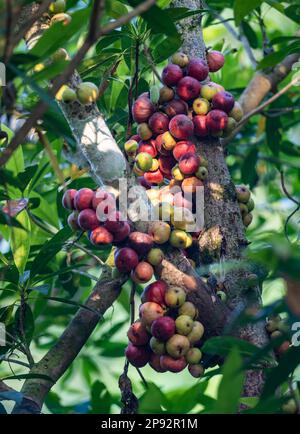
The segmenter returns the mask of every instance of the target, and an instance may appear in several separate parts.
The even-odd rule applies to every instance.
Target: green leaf
[[[178,33],[176,27],[174,23],[169,16],[167,10],[160,9],[157,5],[153,5],[150,9],[141,15],[146,22],[147,22],[153,33],[157,33],[159,34],[163,33],[169,36],[176,36]],[[142,2],[139,0],[128,0],[129,4],[134,7],[135,7]]]
[[[269,148],[275,156],[278,156],[280,151],[282,138],[281,131],[281,126],[282,128],[281,122],[279,118],[272,118],[268,117],[266,123],[266,128],[267,144]]]
[[[253,147],[243,161],[243,163],[241,169],[242,180],[244,184],[249,184],[251,189],[254,185],[255,185],[258,179],[258,176],[256,170],[256,166],[258,158],[258,151],[256,147]]]
[[[30,345],[30,343],[33,337],[35,324],[34,323],[34,319],[32,311],[29,305],[25,303],[25,309],[24,307],[22,318],[21,315],[22,311],[21,307],[18,308],[15,315],[16,327],[19,333],[23,329],[24,332],[27,345]]]
[[[107,414],[110,412],[110,408],[113,402],[112,398],[105,385],[101,382],[97,380],[95,382],[92,387],[91,394],[91,409],[88,413],[95,414]]]
[[[237,348],[233,348],[226,361],[222,369],[223,377],[219,386],[218,391],[218,397],[214,407],[214,413],[221,414],[234,414],[237,412],[240,398],[243,386],[244,378],[244,374],[240,369],[242,365],[242,359]]]
[[[72,13],[72,21],[66,26],[61,23],[57,23],[53,25],[47,30],[43,34],[34,47],[30,50],[29,54],[37,56],[42,60],[44,58],[48,56],[52,53],[57,49],[65,45],[67,41],[73,37],[79,30],[86,26],[89,21],[91,12],[90,8],[85,8]]]
[[[256,353],[259,349],[259,348],[247,341],[233,337],[229,336],[220,336],[211,338],[205,342],[202,348],[204,353],[215,354],[222,356],[226,356],[229,355],[231,351],[235,348],[239,350],[241,356],[246,357],[250,356]]]
[[[15,264],[21,276],[24,273],[30,250],[31,223],[28,214],[26,210],[22,210],[18,215],[16,219],[23,228],[17,228],[15,227],[11,228],[10,241]]]
[[[31,266],[31,278],[35,276],[36,274],[40,273],[43,267],[60,251],[65,242],[69,239],[72,234],[72,230],[66,226],[55,234],[46,244],[44,244],[40,251],[35,258]]]
[[[260,6],[263,2],[263,0],[235,0],[234,5],[234,14],[236,25],[239,26],[244,18],[255,9]]]
[[[153,383],[148,383],[148,387],[146,391],[139,400],[139,414],[148,414],[163,413],[162,407],[168,407],[168,402],[167,398],[163,393],[160,388]]]
[[[278,386],[279,386],[286,381],[291,373],[299,366],[300,354],[300,346],[296,347],[292,347],[286,352],[282,355],[279,363],[277,367],[272,369],[267,376],[264,389],[262,395],[262,399],[272,396],[275,392]]]
[[[258,48],[258,39],[256,33],[251,26],[247,21],[242,21],[241,26],[242,24],[242,29],[245,35],[249,42],[251,47],[255,49]]]

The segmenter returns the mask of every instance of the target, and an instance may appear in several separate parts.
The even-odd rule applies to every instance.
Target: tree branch
[[[225,145],[231,142],[234,137],[242,130],[243,126],[247,123],[250,118],[259,113],[263,111],[266,107],[274,102],[287,92],[290,88],[297,85],[300,81],[300,77],[297,77],[294,79],[288,84],[270,98],[260,105],[247,113],[243,118],[238,124],[235,129],[230,135],[223,140],[222,139],[222,144]]]
[[[87,341],[106,311],[110,308],[120,293],[121,287],[126,278],[111,279],[109,268],[103,271],[102,276],[85,304],[85,308],[80,308],[62,335],[57,342],[37,364],[31,369],[30,373],[49,377],[49,381],[43,378],[38,379],[34,378],[26,380],[21,391],[24,397],[21,403],[16,406],[13,413],[33,413],[40,412],[45,398],[50,389],[69,367]]]

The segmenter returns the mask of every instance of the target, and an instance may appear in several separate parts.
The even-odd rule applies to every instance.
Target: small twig
[[[19,364],[17,365],[23,366],[30,369],[31,367],[31,365],[25,362],[23,362],[19,360],[10,358],[11,357],[0,356],[0,360],[3,361],[10,363]]]
[[[227,145],[236,135],[240,131],[250,118],[259,113],[266,107],[274,102],[278,99],[284,94],[292,87],[296,85],[296,84],[300,82],[300,77],[297,77],[294,79],[288,84],[270,98],[254,109],[245,115],[242,119],[238,124],[235,129],[229,136],[222,140],[222,145]]]
[[[133,103],[133,90],[135,87],[135,98],[137,97],[137,93],[139,68],[139,53],[140,43],[138,39],[136,40],[135,49],[135,71],[133,76],[131,80],[131,82],[128,93],[128,118],[126,136],[127,140],[132,134],[132,129],[133,119],[132,112],[131,108]]]
[[[56,156],[53,151],[48,139],[45,133],[42,132],[40,128],[36,128],[37,133],[40,141],[44,147],[46,152],[48,155],[53,169],[60,183],[65,187],[65,180],[64,175],[61,169],[60,169],[58,161]]]
[[[25,329],[25,325],[26,307],[25,288],[21,287],[20,302],[20,306],[19,327],[23,342],[23,346],[29,363],[29,367],[31,368],[33,367],[35,363],[28,344],[27,343]]]
[[[285,194],[291,201],[297,205],[296,209],[288,216],[285,222],[284,228],[285,236],[289,243],[292,244],[292,242],[289,237],[288,232],[288,225],[293,216],[300,210],[300,202],[299,202],[291,196],[287,189],[285,185],[284,175],[283,171],[280,172],[281,180],[281,185],[283,190]]]
[[[265,56],[266,56],[270,54],[274,51],[270,43],[270,41],[267,34],[265,24],[262,16],[261,15],[261,11],[258,15],[258,19],[260,28],[261,30],[263,42],[263,52]]]
[[[283,171],[280,172],[281,178],[281,185],[284,192],[287,197],[293,202],[297,205],[300,206],[300,202],[295,199],[288,191],[285,184],[284,175]]]
[[[12,35],[13,29],[13,11],[12,4],[11,0],[6,0],[6,27],[5,31],[6,41],[4,50],[4,54],[3,59],[4,57],[4,63],[7,63],[8,57],[9,59],[9,55],[11,44]]]
[[[121,59],[118,59],[113,65],[113,66],[107,70],[105,74],[104,72],[104,77],[99,87],[98,98],[98,99],[102,97],[107,89],[109,85],[110,81],[109,78],[113,76],[115,73],[121,61]]]
[[[154,74],[161,83],[163,84],[162,79],[155,66],[155,64],[153,60],[152,56],[148,47],[144,43],[144,53],[147,59]]]

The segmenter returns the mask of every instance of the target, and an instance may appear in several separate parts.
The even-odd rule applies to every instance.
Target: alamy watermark
[[[0,62],[0,87],[6,86],[6,68],[4,64],[5,63]]]
[[[296,322],[292,324],[291,330],[293,333],[292,332],[292,337],[291,342],[294,347],[299,347],[300,345],[300,322]]]
[[[133,222],[150,222],[161,221],[172,222],[175,227],[186,230],[188,232],[193,233],[201,231],[204,226],[204,188],[201,182],[194,178],[193,183],[183,191],[179,185],[165,185],[161,187],[155,186],[148,190],[141,186],[137,186],[129,187],[126,178],[119,180],[119,184],[118,207],[116,198],[105,190],[101,189],[97,190],[96,195],[96,199],[98,203],[96,211],[99,221],[104,221],[109,217],[110,220],[125,220],[129,219]],[[119,209],[120,215],[114,211]]]
[[[6,345],[6,329],[5,324],[0,322],[0,347]]]

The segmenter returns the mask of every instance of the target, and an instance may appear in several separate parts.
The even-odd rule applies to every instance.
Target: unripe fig
[[[180,287],[175,286],[171,286],[166,290],[165,295],[165,301],[168,307],[180,307],[185,303],[186,299],[186,294],[184,290]]]
[[[172,100],[165,104],[164,103],[163,109],[164,111],[168,116],[170,118],[180,114],[185,114],[185,116],[188,112],[188,106],[186,102],[180,99],[176,99],[178,98]]]
[[[154,172],[156,172],[159,168],[159,161],[156,159],[152,159],[152,165],[150,169],[149,170],[149,171]]]
[[[68,52],[63,48],[59,48],[52,56],[52,58],[53,62],[57,62],[62,61],[70,59],[69,58]]]
[[[157,135],[162,134],[168,130],[169,123],[169,119],[167,115],[161,112],[156,112],[148,119],[149,126],[152,132]]]
[[[232,110],[230,111],[229,116],[233,118],[236,122],[240,122],[244,115],[243,109],[239,102],[236,101]]]
[[[61,96],[61,100],[66,103],[73,102],[78,99],[75,91],[74,90],[67,86],[66,86],[63,91]]]
[[[177,163],[172,169],[172,174],[173,178],[177,181],[181,181],[183,180],[185,176],[184,175],[181,171]]]
[[[196,193],[197,189],[198,188],[203,187],[203,182],[199,179],[197,177],[191,176],[193,177],[188,177],[183,180],[182,183],[181,187],[184,193],[189,194],[191,194]]]
[[[217,291],[216,295],[224,302],[227,300],[227,296],[225,292],[223,291]]]
[[[169,131],[166,131],[162,136],[162,145],[166,150],[171,151],[173,150],[177,143],[176,141],[173,137]]]
[[[151,155],[153,158],[157,156],[156,141],[152,139],[151,139],[147,141],[140,141],[139,144],[138,153],[145,152]]]
[[[204,369],[202,365],[198,364],[192,364],[188,366],[188,369],[191,375],[196,378],[200,378],[204,373]]]
[[[193,327],[193,321],[191,317],[187,315],[181,315],[177,317],[175,321],[176,329],[177,333],[181,335],[188,335],[191,331]]]
[[[105,228],[101,226],[99,226],[92,230],[89,236],[89,238],[92,244],[96,246],[110,244],[113,242],[113,235]]]
[[[150,94],[150,100],[153,104],[157,104],[159,100],[160,94],[160,90],[158,85],[152,85],[149,92]]]
[[[178,315],[186,315],[193,319],[193,320],[196,318],[197,314],[197,310],[194,304],[190,302],[186,301],[179,309],[178,313],[180,314]]]
[[[158,304],[154,302],[146,302],[141,305],[139,311],[140,316],[142,323],[146,326],[151,326],[154,321],[164,315],[164,309]]]
[[[140,177],[144,175],[144,171],[141,170],[138,166],[136,162],[135,162],[133,166],[133,172],[136,176]]]
[[[125,248],[117,249],[114,255],[115,260],[115,264],[118,270],[122,273],[128,273],[132,270],[138,265],[139,261],[137,253],[132,249],[128,247],[123,247]]]
[[[150,357],[149,364],[152,368],[153,369],[157,372],[162,373],[167,371],[167,369],[165,369],[161,366],[160,359],[162,357],[156,354],[152,353]]]
[[[279,322],[278,320],[270,319],[269,319],[266,325],[266,330],[270,333],[274,332],[274,331],[278,330],[278,326]]]
[[[200,96],[205,99],[209,101],[211,101],[215,95],[219,92],[220,92],[220,88],[219,88],[215,85],[216,84],[211,82],[203,85],[202,85],[200,93]]]
[[[235,118],[230,117],[229,116],[227,125],[224,131],[225,136],[227,136],[231,134],[235,129],[237,125],[237,122],[233,119]]]
[[[160,341],[153,336],[150,340],[150,346],[154,354],[161,355],[165,354],[166,352],[165,343],[161,341]]]
[[[203,81],[207,78],[209,71],[209,69],[206,63],[202,59],[198,58],[192,58],[189,63],[187,67],[187,75],[192,77],[198,80],[199,81]]]
[[[149,252],[147,256],[147,260],[151,265],[156,266],[157,266],[161,264],[164,258],[164,254],[162,250],[158,248],[152,248]]]
[[[248,227],[251,223],[253,219],[253,215],[250,213],[249,213],[243,216],[243,223],[245,227]]]
[[[156,244],[162,244],[166,243],[169,239],[171,231],[171,228],[169,224],[165,222],[161,221],[158,221],[151,223],[148,232],[153,238],[153,239]]]
[[[215,133],[219,133],[227,127],[228,120],[228,116],[224,111],[216,109],[214,109],[208,113],[206,118],[207,126],[209,130],[212,134]]]
[[[210,73],[211,72],[216,72],[222,68],[225,62],[225,58],[223,54],[222,53],[218,51],[212,50],[207,53],[207,61]]]
[[[192,213],[193,212],[186,208],[182,208],[174,207],[174,215],[171,219],[171,221],[173,225],[175,230],[180,230],[186,233],[192,229],[195,225],[195,219]],[[186,243],[186,248],[190,246],[191,239],[190,238],[190,234],[187,234],[188,236]],[[174,233],[173,237],[171,233],[172,238],[172,242],[170,237],[170,243],[175,242],[175,234]],[[177,238],[178,238],[178,234],[177,232],[176,237]]]
[[[196,98],[193,103],[193,111],[198,115],[206,115],[208,112],[210,108],[210,104],[209,101],[203,98]]]
[[[65,192],[62,199],[62,204],[64,208],[69,209],[75,209],[74,200],[77,190],[73,189],[69,189],[65,191]]]
[[[247,203],[250,199],[251,194],[249,189],[246,186],[242,185],[238,185],[240,186],[236,186],[236,192],[238,201],[243,203],[247,204]]]
[[[142,140],[147,140],[151,138],[153,133],[152,132],[147,123],[140,123],[137,129],[138,136],[139,135]]]
[[[199,179],[203,181],[203,180],[207,179],[208,175],[208,171],[206,167],[202,166],[200,166],[195,174]]]
[[[88,82],[81,82],[77,88],[77,97],[80,103],[85,105],[93,103],[97,100],[99,92],[98,88],[94,83]]]
[[[125,221],[121,228],[113,233],[113,241],[115,244],[123,241],[127,238],[130,233],[131,229],[130,224],[126,221]]]
[[[136,164],[138,168],[139,169],[143,172],[146,172],[150,170],[151,169],[153,160],[151,155],[145,152],[140,152],[136,157]]]
[[[194,129],[194,125],[191,119],[189,119],[186,115],[180,114],[181,115],[177,115],[172,118],[169,124],[169,129],[172,136],[180,140],[184,140],[188,139],[192,134],[193,136]]]
[[[133,281],[136,283],[144,284],[151,280],[153,276],[154,272],[152,265],[145,261],[141,261],[132,272],[131,276]]]
[[[138,123],[142,123],[147,122],[150,117],[155,111],[155,107],[148,97],[139,97],[134,103],[132,107],[132,113],[134,121]]]
[[[167,288],[168,290],[168,285],[162,280],[157,280],[146,287],[143,292],[141,296],[141,299],[142,303],[149,302],[153,302],[158,304],[162,306],[166,306],[165,299],[165,295]]]
[[[129,141],[125,142],[124,147],[125,153],[130,157],[135,157],[138,149],[138,142],[134,140],[127,140]]]
[[[213,109],[221,110],[227,113],[228,113],[233,109],[235,101],[233,96],[231,93],[224,91],[220,91],[222,92],[218,92],[213,98],[212,101],[212,105]]]
[[[182,230],[176,229],[171,232],[171,233],[169,241],[172,246],[177,248],[186,249],[192,246],[192,236],[188,233]]]
[[[168,354],[176,359],[178,359],[185,355],[188,351],[190,347],[190,343],[187,337],[178,334],[174,334],[166,343],[166,349]]]
[[[139,255],[143,256],[145,255],[152,249],[153,245],[153,240],[151,236],[141,232],[135,231],[130,234],[129,239],[129,243],[130,247],[134,249]]]
[[[200,349],[196,348],[190,348],[187,353],[185,357],[187,362],[192,365],[199,364],[199,361],[200,363],[202,357],[202,353]]]
[[[251,198],[250,198],[246,205],[247,205],[248,211],[251,212],[254,210],[255,204],[253,199]]]
[[[272,332],[270,337],[272,338],[270,339],[277,339],[283,336],[282,332],[278,330],[274,330],[276,331]]]
[[[187,153],[180,158],[179,163],[179,168],[181,172],[185,175],[192,175],[196,173],[199,168],[200,164],[200,159],[198,155],[196,154],[191,153]]]
[[[79,213],[78,218],[78,223],[81,229],[85,231],[90,230],[92,230],[98,227],[100,223],[98,219],[95,211],[91,209],[84,209]]]
[[[177,87],[177,93],[180,98],[185,101],[188,101],[198,97],[200,94],[201,86],[198,80],[194,78],[189,76],[185,76],[178,82]]]
[[[176,359],[168,355],[162,355],[160,358],[160,363],[163,369],[171,372],[176,373],[180,372],[186,368],[187,364],[187,363],[184,357],[181,357]]]
[[[145,345],[149,342],[150,338],[150,336],[147,331],[145,325],[140,321],[135,321],[130,327],[127,333],[128,338],[131,342],[133,344],[137,346],[141,346]]]
[[[296,399],[291,398],[283,404],[282,405],[282,409],[284,413],[292,414],[296,414],[298,410],[296,401],[294,400]]]
[[[183,76],[183,72],[181,68],[177,65],[173,64],[169,64],[163,69],[162,74],[162,80],[165,85],[171,87],[176,85]]]
[[[204,334],[204,326],[198,321],[194,321],[192,330],[187,336],[191,344],[194,344],[200,341],[200,340]]]
[[[58,22],[62,22],[63,25],[67,25],[71,22],[72,18],[69,14],[63,13],[57,13],[59,14],[55,14],[51,19],[51,24],[57,23]]]
[[[53,14],[58,14],[64,12],[66,8],[66,4],[65,0],[57,0],[53,2],[52,2],[49,7],[49,11]]]
[[[193,142],[185,140],[177,143],[177,144],[173,150],[173,155],[176,160],[179,161],[182,156],[187,153],[196,153],[196,148]]]
[[[144,366],[149,362],[150,358],[150,354],[151,354],[148,348],[148,347],[139,346],[135,346],[131,342],[127,347],[125,351],[125,355],[128,360],[133,366],[138,367],[140,368]]]
[[[180,66],[182,68],[186,67],[188,65],[189,61],[189,59],[187,55],[182,52],[176,52],[171,58],[171,62],[176,65]]]
[[[167,86],[163,86],[160,90],[159,95],[159,103],[162,104],[166,102],[167,102],[171,101],[174,97],[174,90],[171,88]]]
[[[171,338],[175,333],[175,322],[173,318],[166,316],[159,318],[152,323],[151,330],[152,335],[160,341],[164,342]]]
[[[78,223],[78,211],[73,211],[68,217],[67,221],[70,228],[74,231],[80,230],[81,229]]]
[[[154,172],[149,171],[149,172],[144,173],[144,177],[146,181],[152,185],[153,184],[154,184],[158,185],[162,183],[164,179],[164,176],[160,169],[159,169]]]
[[[244,216],[249,213],[247,205],[243,203],[239,203],[239,206],[242,216]]]
[[[193,117],[194,131],[196,136],[201,137],[206,137],[209,135],[210,131],[208,125],[207,118],[208,120],[207,116],[203,115],[197,115]]]
[[[92,203],[95,195],[94,191],[88,188],[80,188],[82,189],[78,190],[74,197],[74,208],[80,211],[87,208],[92,208]]]

